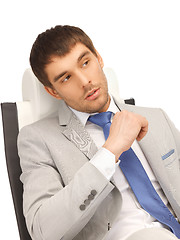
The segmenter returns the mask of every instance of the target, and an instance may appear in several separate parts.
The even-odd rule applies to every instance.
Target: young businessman
[[[180,226],[177,221],[180,217],[180,170],[179,166],[180,144],[180,134],[162,110],[158,109],[144,108],[121,104],[109,94],[106,78],[103,71],[103,61],[90,39],[81,29],[70,26],[57,26],[39,35],[34,44],[31,51],[30,61],[33,72],[43,84],[47,92],[59,100],[59,111],[55,117],[49,117],[23,128],[19,135],[18,146],[22,169],[21,181],[24,185],[24,213],[29,231],[33,240],[68,240],[72,239],[81,240],[98,240],[102,239],[115,240],[122,240],[179,239]],[[121,165],[125,153],[128,149],[132,149],[144,168],[154,188],[164,203],[163,208],[170,210],[170,222],[175,222],[176,231],[163,221],[146,210],[136,194]],[[103,128],[91,120],[95,113],[104,113],[111,112],[109,123],[110,131],[107,136]],[[128,157],[124,162],[129,164],[128,168],[131,168],[132,158]],[[130,176],[137,176],[139,171],[133,170],[133,166]],[[142,198],[146,200],[146,191],[142,190]],[[160,207],[151,206],[155,211]],[[141,180],[137,188],[140,188]],[[151,205],[148,201],[146,205]]]

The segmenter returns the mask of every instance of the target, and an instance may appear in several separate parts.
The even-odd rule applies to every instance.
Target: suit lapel
[[[76,116],[67,106],[64,101],[60,101],[59,121],[59,125],[60,123],[62,133],[72,142],[75,144],[78,149],[82,152],[90,159],[92,158],[97,151],[98,150],[95,144],[89,134],[85,129],[81,122],[80,121]],[[63,114],[60,113],[62,112]]]

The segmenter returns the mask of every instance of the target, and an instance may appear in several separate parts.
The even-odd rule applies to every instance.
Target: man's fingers
[[[118,159],[121,154],[123,153],[121,152],[127,151],[131,146],[135,139],[137,139],[137,141],[140,141],[146,134],[148,130],[148,122],[146,118],[138,114],[123,110],[123,111],[116,113],[114,117],[111,125],[110,132],[109,136],[105,143],[104,147],[106,148],[114,154]]]
[[[147,133],[148,131],[148,122],[146,118],[142,117],[142,118],[140,123],[141,129],[136,139],[138,140],[136,141],[138,141],[142,140]]]

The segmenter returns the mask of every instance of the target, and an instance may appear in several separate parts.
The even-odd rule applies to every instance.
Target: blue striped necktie
[[[154,188],[143,167],[140,161],[132,149],[131,147],[129,150],[124,152],[120,157],[120,163],[119,165],[121,169],[133,191],[142,208],[155,218],[160,222],[168,226],[175,235],[180,239],[180,225],[172,214],[163,202]],[[106,140],[108,138],[111,122],[111,118],[112,112],[104,112],[90,116],[88,120],[93,123],[98,125],[103,128],[104,135]]]

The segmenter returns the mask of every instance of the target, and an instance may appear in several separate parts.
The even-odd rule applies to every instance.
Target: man
[[[60,101],[57,116],[44,119],[22,129],[19,136],[18,145],[22,169],[21,181],[24,185],[24,213],[29,231],[33,240],[64,240],[77,239],[94,240],[107,239],[112,240],[177,239],[170,226],[158,220],[141,206],[127,179],[124,171],[119,167],[119,163],[123,162],[122,157],[128,149],[132,149],[140,160],[152,184],[166,206],[172,213],[170,218],[175,220],[179,232],[179,226],[175,219],[180,219],[180,174],[179,166],[180,144],[180,135],[163,111],[159,109],[142,108],[119,103],[108,92],[107,80],[103,72],[103,61],[100,55],[96,50],[88,36],[79,28],[68,26],[57,26],[39,35],[34,44],[31,51],[30,61],[33,72],[44,85],[47,92]],[[95,113],[106,113],[111,112],[111,119],[108,124],[111,124],[109,135],[104,137],[105,130],[91,120]],[[139,171],[134,171],[129,175],[136,176]],[[142,198],[147,197],[143,189]],[[160,207],[152,207],[156,211]]]

